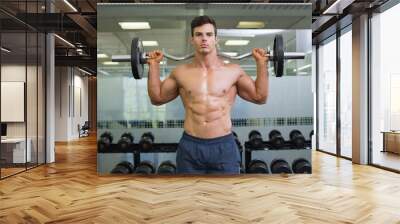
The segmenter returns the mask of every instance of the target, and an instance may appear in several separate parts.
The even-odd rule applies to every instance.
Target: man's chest
[[[177,74],[177,81],[180,89],[190,94],[196,94],[196,95],[205,93],[215,95],[223,95],[227,93],[235,84],[238,78],[238,74],[234,74],[236,72],[228,69],[221,69],[214,71],[210,71],[195,69],[190,69],[186,71]]]

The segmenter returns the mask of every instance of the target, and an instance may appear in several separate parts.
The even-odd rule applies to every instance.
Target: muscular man
[[[237,94],[245,100],[258,104],[265,104],[268,96],[268,75],[267,71],[268,57],[263,49],[253,49],[252,54],[256,62],[257,70],[257,77],[254,82],[237,64],[225,64],[217,55],[217,31],[215,21],[207,16],[200,16],[193,19],[191,23],[191,42],[195,51],[194,58],[190,63],[177,66],[165,80],[161,81],[159,76],[160,70],[159,64],[164,54],[160,51],[149,52],[149,62],[148,93],[153,105],[162,105],[174,99],[179,95],[182,100],[185,110],[184,132],[178,146],[177,155],[177,173],[183,173],[200,174],[211,173],[238,174],[240,169],[240,155],[231,130],[231,121],[230,112]]]

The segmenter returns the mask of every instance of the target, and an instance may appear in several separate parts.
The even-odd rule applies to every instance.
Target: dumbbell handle
[[[241,55],[236,56],[232,56],[227,54],[224,52],[219,52],[218,55],[229,59],[240,60],[251,56],[253,52],[249,52]],[[284,59],[303,59],[305,58],[305,54],[300,52],[285,52],[284,55]],[[190,58],[194,57],[193,53],[183,56],[175,56],[164,52],[164,56],[169,59],[176,61],[180,61],[189,59]],[[113,55],[112,57],[112,61],[115,62],[130,62],[131,59],[129,55]],[[274,59],[273,53],[269,55],[269,60],[273,61]],[[148,58],[148,56],[146,56],[146,53],[143,53],[142,58]]]

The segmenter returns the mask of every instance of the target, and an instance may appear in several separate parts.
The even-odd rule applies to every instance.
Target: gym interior
[[[0,5],[0,103],[1,142],[0,147],[0,223],[279,223],[400,223],[400,192],[400,102],[396,96],[400,94],[400,71],[396,66],[395,54],[400,51],[400,45],[396,43],[400,34],[395,28],[400,18],[400,2],[396,0],[296,0],[285,1],[265,0],[224,1],[106,0],[1,0]],[[266,104],[256,105],[237,97],[230,113],[233,132],[240,157],[240,172],[236,175],[183,175],[176,172],[176,151],[184,129],[185,110],[179,97],[163,105],[153,105],[148,94],[148,79],[149,67],[145,62],[145,52],[162,49],[164,57],[160,64],[160,77],[162,81],[179,65],[191,60],[194,49],[190,42],[191,35],[190,24],[192,17],[210,15],[217,23],[218,51],[224,64],[237,63],[254,81],[257,76],[257,67],[250,53],[253,48],[265,48],[271,56],[268,66],[269,94]]]

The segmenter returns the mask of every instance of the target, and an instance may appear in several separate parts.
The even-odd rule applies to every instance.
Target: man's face
[[[201,26],[199,26],[194,28],[193,32],[193,36],[191,40],[191,42],[196,52],[200,53],[201,54],[207,54],[213,51],[215,51],[217,42],[217,38],[216,38],[214,30],[214,26],[211,24],[205,24]]]

